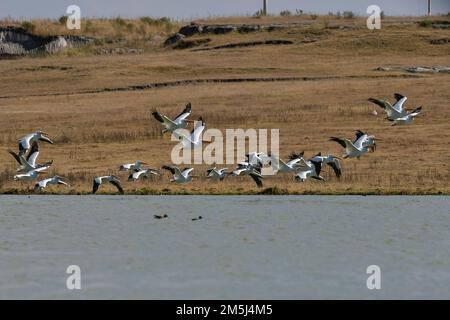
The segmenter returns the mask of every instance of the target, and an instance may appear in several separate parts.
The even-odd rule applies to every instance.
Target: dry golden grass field
[[[40,161],[54,159],[54,164],[47,175],[60,174],[73,184],[72,188],[56,187],[47,188],[49,193],[85,193],[90,191],[93,176],[114,172],[122,178],[126,193],[187,193],[210,194],[274,193],[379,194],[450,194],[450,73],[408,73],[404,71],[376,71],[378,66],[450,66],[450,43],[431,44],[431,40],[450,39],[450,30],[422,27],[417,23],[421,18],[386,18],[380,31],[347,27],[366,25],[363,19],[347,20],[322,17],[311,19],[297,17],[271,18],[224,18],[198,23],[294,23],[289,29],[244,34],[198,35],[187,40],[210,38],[210,42],[201,46],[187,49],[174,49],[162,45],[166,36],[178,29],[181,23],[141,31],[141,39],[123,36],[139,27],[113,31],[107,28],[103,31],[111,37],[126,38],[119,45],[143,48],[143,52],[135,54],[99,54],[101,47],[118,45],[112,41],[100,42],[91,48],[76,49],[60,55],[0,60],[0,189],[2,193],[25,192],[32,190],[33,183],[22,183],[11,181],[17,166],[7,149],[16,150],[18,139],[28,133],[40,129],[47,132],[55,140],[55,145],[41,144]],[[258,189],[249,177],[230,177],[221,182],[211,182],[205,178],[207,165],[194,165],[194,174],[202,176],[187,185],[171,185],[167,171],[162,177],[134,183],[126,182],[127,174],[118,173],[118,165],[139,159],[148,162],[154,169],[170,163],[171,148],[175,145],[168,135],[162,135],[160,124],[149,115],[154,109],[171,116],[177,115],[188,101],[193,105],[192,119],[202,115],[207,128],[270,128],[280,129],[280,155],[283,160],[293,151],[306,151],[306,157],[319,152],[341,156],[343,149],[328,138],[332,136],[353,138],[355,130],[360,129],[381,138],[376,151],[359,159],[343,160],[343,177],[338,181],[327,166],[324,170],[325,183],[313,180],[298,184],[290,174],[264,178],[264,189]],[[406,94],[408,109],[423,105],[424,112],[409,126],[392,128],[380,109],[366,100],[370,97],[392,100],[395,92]],[[209,82],[153,87],[141,90],[129,87],[174,81],[204,79],[268,79],[273,81],[245,81],[233,83]],[[213,48],[218,46],[262,40],[291,40],[290,45],[265,45],[230,48]],[[85,33],[101,39],[103,28]],[[101,192],[114,192],[113,186],[103,186]],[[378,117],[371,114],[373,110],[378,110]],[[289,77],[292,81],[278,81]]]

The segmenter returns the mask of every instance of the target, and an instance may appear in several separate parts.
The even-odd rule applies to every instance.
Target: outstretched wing
[[[166,116],[159,113],[160,112],[155,111],[151,113],[155,119],[160,122],[167,127],[172,127],[176,126],[176,123]]]
[[[322,166],[322,162],[311,161],[311,162],[314,166],[316,175],[319,176],[321,171]]]
[[[114,179],[109,182],[114,185],[118,190],[120,194],[124,194],[124,191],[119,180],[118,179]]]
[[[388,102],[384,100],[374,99],[375,98],[370,98],[367,100],[379,106],[385,110],[390,107],[392,108],[392,105]]]
[[[356,130],[356,135],[355,133],[356,139],[355,138],[354,143],[356,143],[356,141],[360,139],[362,136],[366,134],[365,132],[364,134],[364,132],[360,130]]]
[[[341,145],[342,147],[346,148],[347,146],[346,140],[348,139],[343,139],[335,137],[331,137],[330,140],[330,141],[334,141]]]
[[[259,186],[259,188],[263,187],[262,178],[259,174],[252,172],[249,174],[250,176],[255,182],[258,188]]]
[[[129,181],[133,181],[139,179],[139,177],[146,171],[142,170],[138,170],[133,172],[129,175],[128,180]]]
[[[396,93],[395,92],[394,96],[396,100],[396,102],[393,106],[393,107],[397,112],[401,113],[403,110],[403,105],[406,101],[407,99],[408,98],[400,94]]]
[[[195,168],[185,168],[181,173],[181,175],[185,178],[187,178],[189,175],[194,169]]]
[[[38,143],[35,141],[34,141],[28,154],[26,161],[31,165],[29,166],[35,167],[36,165],[36,161],[39,154],[39,150]]]
[[[193,142],[195,142],[200,140],[200,137],[205,128],[205,125],[202,118],[201,116],[197,121],[201,123],[197,125],[193,130],[191,133],[190,140]]]
[[[22,165],[21,158],[20,156],[11,150],[8,150],[8,153],[12,155],[17,162],[21,165]]]
[[[334,159],[334,161],[333,162],[329,162],[327,163],[333,170],[338,178],[340,178],[342,174],[341,172],[341,168],[339,159]]]
[[[186,118],[190,116],[192,112],[192,108],[191,103],[188,103],[185,108],[174,120],[174,122],[178,123],[179,122],[186,119]]]
[[[176,168],[174,167],[172,167],[164,165],[162,168],[163,169],[167,170],[173,174],[177,173],[176,172]]]
[[[422,106],[419,107],[412,111],[409,115],[413,117],[414,117],[420,114],[422,110]]]
[[[355,146],[351,141],[347,139],[343,139],[334,137],[333,136],[330,140],[338,143],[345,148],[348,153],[358,150]],[[357,141],[361,141],[361,144],[364,136]]]
[[[95,194],[99,188],[100,184],[100,182],[99,184],[95,178],[93,181],[93,189],[92,193]]]
[[[288,160],[300,159],[298,158],[303,158],[305,151],[303,151],[299,153],[293,152],[291,153],[288,158],[290,159]]]

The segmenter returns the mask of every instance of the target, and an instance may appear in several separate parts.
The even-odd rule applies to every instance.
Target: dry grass
[[[422,28],[414,24],[392,24],[375,33],[365,29],[343,30],[325,28],[319,18],[316,24],[282,31],[212,36],[210,46],[260,39],[285,39],[295,41],[293,46],[265,46],[205,51],[160,49],[138,55],[104,56],[59,56],[0,61],[0,189],[4,192],[25,191],[30,185],[10,181],[16,164],[6,152],[8,148],[17,148],[17,139],[32,130],[45,129],[57,142],[52,146],[42,144],[41,161],[54,159],[54,172],[67,177],[74,185],[73,189],[50,188],[48,192],[89,192],[92,176],[116,172],[119,164],[139,159],[150,163],[154,168],[170,163],[170,150],[174,144],[168,136],[162,136],[159,124],[149,115],[156,108],[165,114],[176,115],[186,102],[193,102],[194,118],[202,115],[209,128],[280,128],[280,151],[283,158],[293,151],[306,150],[307,156],[319,152],[341,155],[341,147],[327,140],[331,136],[351,137],[356,129],[366,130],[382,139],[376,152],[355,160],[344,160],[342,181],[337,181],[327,167],[324,173],[327,183],[308,181],[302,184],[294,182],[291,174],[268,177],[264,181],[268,193],[450,193],[449,140],[450,124],[450,80],[448,74],[424,74],[404,78],[402,72],[374,72],[379,65],[449,65],[450,44],[430,45],[429,40],[450,37],[449,31]],[[166,174],[161,178],[135,183],[125,183],[126,191],[141,194],[177,193],[220,194],[259,193],[251,179],[244,177],[230,178],[221,183],[212,183],[202,177],[187,185],[177,186],[169,183]],[[424,105],[425,114],[408,127],[390,127],[381,114],[377,117],[370,114],[376,107],[365,100],[370,96],[391,99],[395,91],[409,96],[408,107]],[[257,78],[286,76],[325,77],[315,81],[221,83],[161,88],[141,91],[120,91],[83,94],[86,90],[121,87],[167,81],[206,78]],[[194,171],[203,176],[207,165],[198,165]],[[301,40],[313,37],[318,41],[305,44]],[[102,192],[115,191],[108,186]]]
[[[0,20],[0,26],[11,26],[24,27],[35,34],[47,36],[48,35],[81,35],[98,38],[98,44],[103,46],[112,45],[119,45],[140,48],[153,47],[154,44],[160,44],[163,38],[177,31],[181,26],[180,22],[174,21],[167,18],[154,19],[149,17],[142,17],[139,19],[125,19],[119,17],[112,19],[83,19],[81,22],[81,30],[70,30],[66,28],[65,21],[48,19],[21,20],[6,18]]]

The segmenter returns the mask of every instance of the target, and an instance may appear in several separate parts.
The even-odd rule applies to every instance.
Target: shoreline
[[[320,190],[291,191],[286,189],[272,188],[267,188],[260,190],[239,191],[219,192],[219,191],[183,190],[178,191],[174,190],[137,189],[127,192],[123,195],[113,192],[99,192],[95,195],[112,196],[112,195],[123,196],[210,196],[272,196],[276,195],[293,196],[303,196],[307,195],[324,196],[410,196],[450,196],[450,190],[437,190],[431,189],[425,190],[384,190],[380,189],[368,190],[338,190],[334,191]],[[10,189],[8,190],[0,190],[0,196],[9,195],[21,195],[25,196],[36,195],[43,195],[74,196],[72,195],[85,196],[92,195],[92,193],[84,191],[53,192],[51,191],[35,192],[31,190],[24,190]]]

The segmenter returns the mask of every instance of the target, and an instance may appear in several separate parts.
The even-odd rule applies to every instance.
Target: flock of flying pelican
[[[207,170],[206,177],[211,180],[222,181],[228,176],[248,176],[252,178],[258,187],[262,187],[262,168],[266,165],[271,165],[273,161],[278,160],[278,173],[294,173],[295,180],[303,182],[310,178],[326,181],[320,174],[323,165],[329,165],[337,177],[341,178],[341,160],[348,158],[359,158],[365,154],[376,150],[376,139],[374,135],[370,135],[358,129],[354,142],[346,138],[331,137],[329,141],[335,141],[344,148],[344,156],[340,157],[329,155],[324,156],[320,153],[308,159],[304,159],[304,152],[298,153],[291,153],[287,162],[262,153],[255,152],[247,154],[244,162],[238,163],[236,169],[229,173],[227,168],[212,168]],[[37,192],[44,189],[50,185],[60,185],[71,186],[58,175],[40,181],[38,177],[51,167],[53,161],[40,164],[36,162],[39,155],[39,141],[53,144],[52,140],[43,131],[37,131],[23,137],[19,142],[19,152],[8,151],[20,165],[13,180],[29,182],[37,180],[34,188]],[[163,133],[169,132],[179,139],[182,148],[193,149],[201,146],[203,142],[201,137],[206,125],[201,117],[196,122],[187,119],[193,111],[190,102],[179,115],[172,119],[156,111],[152,113],[153,117],[163,125]],[[394,94],[396,100],[394,105],[387,101],[371,98],[367,100],[383,108],[387,115],[386,119],[392,122],[392,126],[409,124],[422,112],[422,106],[410,111],[402,106],[408,98],[399,94]],[[120,165],[119,170],[129,172],[128,181],[133,182],[139,179],[161,174],[159,170],[142,167],[148,163],[139,161]],[[182,170],[178,167],[165,165],[161,168],[168,171],[174,176],[170,181],[176,183],[190,183],[193,179],[192,172],[195,168],[186,168]],[[96,193],[100,186],[105,182],[109,182],[117,188],[120,194],[124,194],[124,189],[118,176],[113,175],[94,177],[92,193]],[[195,124],[190,136],[177,129],[186,129],[191,121]]]

